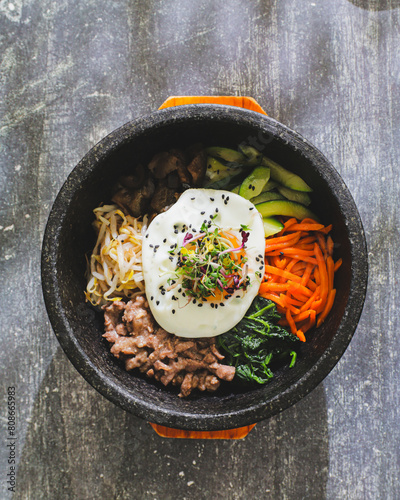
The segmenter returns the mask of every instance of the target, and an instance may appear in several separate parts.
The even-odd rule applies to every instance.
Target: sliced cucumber
[[[280,194],[284,196],[288,200],[296,202],[306,206],[310,205],[311,201],[311,199],[309,195],[305,192],[300,191],[296,191],[281,185],[278,185],[277,188]]]
[[[295,174],[289,171],[272,160],[267,158],[264,156],[262,160],[262,165],[270,168],[271,174],[272,179],[289,188],[298,191],[307,192],[311,192],[312,188],[305,183],[302,178]]]
[[[219,190],[225,190],[230,191],[235,185],[238,182],[237,175],[232,176],[229,175],[216,181],[209,181],[204,184],[204,188]]]
[[[233,168],[226,166],[226,165],[215,158],[211,156],[207,156],[207,164],[206,175],[208,175],[214,173],[220,173],[221,171],[225,171],[230,168]]]
[[[266,184],[263,188],[262,193],[269,191],[270,191],[278,186],[279,184],[275,181],[270,178]]]
[[[239,195],[245,198],[245,199],[249,199],[259,195],[262,191],[265,185],[269,181],[270,172],[269,168],[263,166],[259,166],[254,169],[244,180],[241,185],[239,191]]]
[[[264,228],[265,237],[267,237],[277,233],[282,230],[284,226],[281,222],[276,219],[272,217],[265,217],[267,218],[263,218],[263,222]]]
[[[251,146],[245,145],[239,145],[238,149],[246,156],[246,165],[250,166],[254,166],[262,164],[261,163],[263,154],[258,151],[258,150]]]
[[[279,215],[284,216],[294,217],[300,220],[307,218],[311,218],[315,220],[318,220],[314,213],[305,206],[295,202],[287,200],[275,200],[262,203],[256,205],[257,210],[260,212],[263,217],[271,217]]]
[[[217,159],[224,160],[225,162],[242,164],[246,162],[246,156],[242,153],[228,148],[218,147],[207,147],[206,150],[207,154]]]
[[[285,199],[286,198],[279,193],[272,191],[266,191],[261,193],[257,196],[255,198],[251,198],[251,202],[255,205],[268,201]]]
[[[207,159],[206,177],[211,180],[217,180],[217,177],[221,176],[221,178],[225,177],[228,175],[234,175],[239,174],[242,170],[242,168],[237,166],[233,167],[229,165],[225,165],[215,158],[210,155]]]
[[[232,189],[231,192],[237,194],[239,194],[240,185],[238,185]]]
[[[233,167],[226,165],[222,163],[218,160],[210,156],[207,159],[206,177],[209,181],[213,183],[225,178],[231,176],[239,174],[243,170],[237,166]]]

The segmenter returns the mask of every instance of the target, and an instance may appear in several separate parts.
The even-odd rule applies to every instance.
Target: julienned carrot
[[[265,293],[261,293],[260,295],[274,302],[283,309],[284,309],[286,304],[280,299],[280,296],[276,296],[278,295],[272,293],[264,292]]]
[[[323,322],[330,311],[333,305],[334,300],[336,293],[336,289],[333,289],[329,291],[328,297],[323,310],[317,321],[317,326],[319,326]]]
[[[284,301],[285,300],[287,304],[289,309],[293,312],[297,314],[301,313],[299,308],[302,304],[302,303],[292,297],[288,294],[287,293],[284,297]]]
[[[295,334],[296,334],[297,330],[297,328],[290,311],[288,308],[286,311],[286,319],[290,327],[292,333]]]
[[[282,231],[281,232],[282,234],[291,226],[297,223],[298,222],[296,218],[291,218],[287,220],[284,223],[284,227]]]
[[[268,250],[269,255],[282,255],[280,256],[289,255],[301,255],[307,257],[315,256],[314,249],[310,250],[304,250],[300,248],[299,248],[295,245],[296,246],[292,246],[275,250]]]
[[[281,238],[276,238],[274,242],[269,242],[268,238],[266,241],[266,251],[271,251],[281,249],[288,247],[290,247],[296,244],[300,238],[300,232],[296,233],[293,234],[295,235],[289,235],[289,237],[285,236],[279,237]]]
[[[300,340],[305,341],[304,333],[315,325],[320,326],[328,315],[333,305],[336,292],[334,288],[334,274],[343,262],[340,258],[335,264],[332,256],[334,245],[332,238],[328,235],[333,225],[325,226],[309,218],[299,221],[294,218],[285,220],[283,229],[275,236],[266,239],[265,250],[265,275],[259,291],[260,295],[275,302],[279,311],[283,316],[280,323],[288,327]]]
[[[329,254],[326,260],[327,271],[329,284],[329,290],[332,290],[333,288],[334,274],[334,263],[333,259]]]
[[[302,285],[306,285],[308,282],[310,278],[312,271],[314,267],[312,263],[307,263],[305,269],[304,274],[303,272],[301,283]]]
[[[290,226],[290,231],[318,231],[324,228],[322,224],[307,222],[306,223],[302,222],[303,223],[297,223]]]
[[[332,256],[333,254],[334,244],[332,239],[331,236],[328,236],[327,241],[327,247],[328,255]]]
[[[275,274],[277,275],[296,282],[301,282],[301,278],[289,272],[284,269],[277,268],[270,265],[265,265],[265,271],[268,273]]]
[[[338,270],[342,263],[342,259],[340,257],[336,263],[335,262],[334,268],[334,272],[336,272]]]
[[[321,291],[321,295],[322,303],[325,304],[329,291],[328,272],[327,274],[326,260],[325,260],[320,247],[316,242],[315,244],[315,254],[317,259],[318,267],[320,275]]]
[[[284,258],[279,258],[278,254],[277,256],[274,257],[273,262],[274,265],[279,268],[282,269],[286,267],[286,259]]]

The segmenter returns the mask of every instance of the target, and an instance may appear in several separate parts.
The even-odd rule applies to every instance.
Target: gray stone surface
[[[0,199],[1,339],[1,458],[0,498],[11,498],[6,481],[9,468],[7,388],[15,385],[17,414],[16,457],[18,468],[15,499],[89,499],[94,498],[173,499],[177,498],[268,499],[400,499],[399,290],[399,230],[400,60],[400,4],[397,0],[231,1],[210,0],[106,1],[0,0]],[[116,408],[97,393],[77,374],[59,347],[47,319],[40,287],[39,258],[44,226],[53,200],[67,175],[87,150],[106,134],[127,121],[156,109],[171,94],[236,94],[253,96],[275,118],[298,131],[316,145],[337,168],[354,196],[364,223],[369,247],[370,277],[367,299],[359,327],[345,355],[324,382],[305,399],[282,414],[261,423],[242,441],[188,441],[160,439],[146,423]]]

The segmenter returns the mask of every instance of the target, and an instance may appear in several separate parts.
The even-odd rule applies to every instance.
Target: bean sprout
[[[96,219],[93,224],[97,234],[97,240],[91,256],[87,263],[87,285],[85,293],[86,299],[96,306],[102,305],[109,301],[119,300],[123,298],[130,299],[144,292],[144,281],[142,269],[142,239],[147,227],[147,215],[141,221],[129,215],[124,214],[117,205],[105,205],[95,208],[94,212]]]

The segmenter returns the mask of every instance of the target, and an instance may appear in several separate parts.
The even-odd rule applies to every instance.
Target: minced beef
[[[140,295],[127,303],[120,301],[115,301],[103,307],[105,320],[105,332],[104,336],[112,345],[111,352],[115,357],[124,361],[127,371],[137,368],[148,376],[162,382],[165,386],[170,383],[180,387],[179,397],[186,397],[196,388],[202,391],[215,391],[219,386],[221,380],[231,381],[235,374],[235,367],[219,364],[224,357],[217,349],[214,338],[186,338],[178,337],[165,331],[154,320],[144,296]]]

